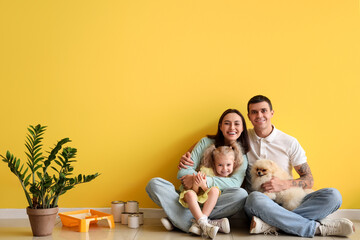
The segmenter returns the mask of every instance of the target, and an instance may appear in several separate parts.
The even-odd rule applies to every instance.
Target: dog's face
[[[257,160],[253,166],[252,165],[251,174],[254,177],[261,177],[269,175],[272,175],[275,171],[276,170],[273,162],[269,160],[263,159],[261,160]]]
[[[269,171],[267,169],[258,167],[256,169],[256,175],[259,177],[261,177],[268,174]]]

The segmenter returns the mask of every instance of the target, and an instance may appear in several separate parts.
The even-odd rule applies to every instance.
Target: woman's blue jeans
[[[193,217],[189,209],[182,206],[179,202],[179,193],[175,189],[174,185],[168,181],[161,178],[154,178],[149,181],[146,187],[146,191],[151,199],[159,206],[163,208],[167,216],[174,226],[183,231],[187,233],[192,224],[191,220]],[[246,198],[248,195],[244,189],[240,188],[230,188],[223,191],[219,198],[215,207],[209,217],[211,219],[217,219],[231,216],[243,209],[245,202]]]
[[[338,190],[331,188],[324,188],[309,194],[305,197],[300,206],[292,211],[289,211],[279,205],[262,193],[258,192],[254,192],[250,193],[246,201],[244,208],[246,214],[250,219],[253,216],[257,216],[265,222],[289,234],[305,237],[314,237],[316,228],[316,221],[323,219],[338,209],[342,203],[342,197]]]

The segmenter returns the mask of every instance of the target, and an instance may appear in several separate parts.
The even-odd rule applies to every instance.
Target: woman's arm
[[[210,187],[214,186],[218,186],[220,190],[222,190],[226,188],[235,187],[240,187],[244,180],[246,173],[246,171],[248,164],[247,156],[244,153],[243,158],[244,160],[242,165],[240,167],[237,172],[235,172],[232,176],[228,178],[218,177],[207,177],[207,186]],[[190,168],[190,169],[194,167],[194,163],[192,159],[192,152],[190,156],[190,154],[184,154],[180,160],[180,162],[178,166],[179,169],[186,169]],[[184,176],[183,178],[184,180],[188,177]]]
[[[191,153],[194,148],[196,144],[195,144],[183,155],[182,156],[179,163],[178,168],[179,170],[183,168],[186,169],[187,169],[187,166],[193,166],[194,162],[191,159]]]
[[[181,168],[178,172],[177,177],[182,183],[182,184],[186,190],[192,188],[193,182],[193,180],[192,175],[197,173],[196,170],[200,165],[201,161],[201,159],[206,148],[210,146],[213,142],[214,141],[206,137],[204,137],[196,144],[191,153],[191,155],[189,154],[184,154],[189,156],[187,157],[191,157],[191,161],[193,162],[193,166],[188,166],[188,168]]]
[[[191,160],[193,161],[193,165],[192,166],[188,166],[187,169],[182,168],[178,171],[177,178],[179,179],[184,176],[187,175],[193,175],[193,173],[197,174],[196,169],[197,169],[199,165],[200,167],[201,159],[206,148],[210,146],[213,142],[214,141],[206,137],[204,137],[198,142],[194,148],[191,153]]]

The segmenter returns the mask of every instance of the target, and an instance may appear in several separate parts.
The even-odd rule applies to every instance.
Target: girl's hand
[[[199,187],[203,189],[205,192],[208,189],[207,184],[206,178],[206,174],[201,172],[200,171],[197,175],[197,178],[199,183]]]
[[[198,172],[194,179],[195,183],[199,185],[202,181],[202,177],[201,172]]]

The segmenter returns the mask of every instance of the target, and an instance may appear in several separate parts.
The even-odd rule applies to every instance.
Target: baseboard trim
[[[27,218],[26,209],[0,209],[0,219],[18,219]],[[329,217],[334,218],[347,218],[353,220],[360,220],[360,209],[340,209],[333,213],[334,214],[329,215]],[[139,210],[144,213],[144,218],[152,218],[159,219],[166,216],[166,215],[163,210],[164,209],[154,208],[140,208]],[[59,212],[65,212],[78,210],[89,209],[89,208],[61,208],[60,207]],[[99,211],[107,213],[111,213],[111,209],[109,208],[90,208]],[[238,218],[238,216],[234,216],[234,218]]]
[[[19,219],[28,218],[27,215],[25,207],[24,209],[0,209],[0,219]],[[164,209],[154,208],[140,208],[139,211],[144,213],[144,218],[157,218],[159,219],[166,216],[166,215],[163,210]],[[66,212],[80,210],[87,209],[91,209],[99,211],[106,213],[111,213],[111,208],[61,208],[60,207],[59,212]]]
[[[331,218],[347,218],[352,220],[356,220],[359,221],[360,219],[360,209],[340,209],[328,216]]]

